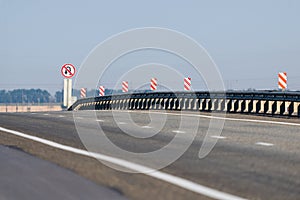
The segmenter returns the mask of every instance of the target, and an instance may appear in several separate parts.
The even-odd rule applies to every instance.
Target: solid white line
[[[16,131],[0,127],[0,131],[1,131],[15,135],[34,141],[53,147],[59,149],[77,154],[95,158],[117,165],[121,166],[134,171],[139,172],[144,174],[172,184],[185,189],[211,198],[223,200],[244,200],[244,198],[239,197],[204,186],[191,181],[162,172],[154,170],[154,169],[124,160],[97,153],[89,152],[85,150],[79,149],[44,139],[34,136],[26,134]],[[144,173],[148,171],[150,173]]]
[[[118,122],[118,124],[123,125],[128,124],[125,122]]]
[[[259,142],[255,143],[256,145],[269,146],[274,146],[274,144],[270,143],[262,142]]]
[[[222,136],[212,135],[214,136],[210,136],[211,138],[222,139],[226,139],[226,137]]]
[[[262,123],[271,124],[283,125],[294,126],[300,126],[300,124],[296,123],[285,122],[275,121],[260,120],[250,119],[231,118],[226,117],[222,117],[203,115],[194,114],[180,113],[168,113],[160,112],[154,111],[156,112],[146,111],[148,112],[142,111],[133,111],[135,110],[126,111],[114,110],[114,112],[131,112],[147,114],[151,113],[152,114],[172,115],[177,116],[181,116],[196,117],[212,119],[217,119],[231,121],[250,122]],[[108,110],[101,110],[101,112],[104,111],[110,111]]]
[[[96,121],[99,122],[104,122],[104,120],[97,119]]]
[[[46,113],[42,115],[47,116],[50,115]]]
[[[185,131],[174,130],[171,132],[176,133],[185,133]]]

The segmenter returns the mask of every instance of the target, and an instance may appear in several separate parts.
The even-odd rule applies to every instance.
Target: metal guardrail
[[[95,110],[110,109],[157,109],[180,110],[192,110],[207,111],[209,112],[214,111],[238,113],[261,114],[295,116],[299,117],[300,92],[276,92],[270,91],[248,92],[208,92],[164,92],[121,94],[81,99],[75,102],[68,110]]]

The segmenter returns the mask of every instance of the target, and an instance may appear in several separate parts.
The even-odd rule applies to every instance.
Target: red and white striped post
[[[80,93],[81,98],[86,98],[86,88],[81,88]]]
[[[189,77],[185,78],[184,79],[184,90],[189,91],[191,90],[191,78]]]
[[[122,84],[122,92],[124,92],[124,93],[128,92],[128,82],[127,81],[123,81]]]
[[[99,96],[105,96],[105,87],[104,86],[100,86],[99,89]]]
[[[157,79],[156,78],[152,78],[151,80],[150,89],[153,91],[157,89]]]
[[[278,73],[278,85],[279,89],[283,90],[287,89],[287,73],[285,72],[282,72]]]

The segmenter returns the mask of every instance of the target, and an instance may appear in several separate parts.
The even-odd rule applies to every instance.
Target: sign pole
[[[64,98],[63,105],[64,107],[68,107],[69,108],[72,104],[73,103],[72,100],[72,79],[64,79],[64,92],[63,96]]]

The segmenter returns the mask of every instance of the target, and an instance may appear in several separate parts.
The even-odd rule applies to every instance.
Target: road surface
[[[190,118],[192,122],[185,122],[179,139],[178,148],[185,142],[185,135],[194,130],[193,119],[199,120],[198,133],[192,144],[180,158],[168,166],[160,170],[163,174],[158,176],[149,174],[132,174],[119,171],[108,167],[92,157],[65,150],[20,136],[16,136],[13,131],[27,135],[34,136],[58,143],[73,149],[79,149],[86,150],[80,139],[74,124],[74,117],[72,112],[51,112],[47,113],[4,113],[0,115],[0,145],[18,148],[40,159],[47,160],[71,171],[95,183],[100,187],[111,188],[118,193],[129,199],[213,199],[210,194],[217,194],[221,192],[219,198],[226,197],[250,199],[300,199],[300,193],[300,128],[300,120],[240,115],[227,115],[221,137],[217,134],[209,136],[219,141],[206,158],[199,159],[198,154],[210,122],[209,114],[187,112],[186,117]],[[153,115],[166,115],[166,122],[159,134],[147,139],[134,138],[124,133],[121,129],[143,136],[157,127],[151,125],[149,116],[147,112],[134,111],[130,112],[132,118],[142,129],[131,126],[128,118],[121,116],[116,123],[110,111],[96,111],[97,118],[93,117],[94,111],[79,111],[75,116],[77,123],[88,136],[99,133],[95,126],[95,122],[100,125],[108,138],[115,144],[125,150],[140,153],[150,152],[165,146],[173,139],[177,132],[181,115],[177,112],[162,113],[158,112]],[[104,145],[99,152],[112,158],[120,158],[116,153],[110,152]],[[151,167],[141,161],[130,158],[121,157],[121,159],[147,167]],[[185,181],[195,184],[195,190],[184,186]],[[166,175],[171,177],[168,182],[162,177]],[[14,181],[18,182],[17,177]],[[3,180],[1,182],[3,188]]]

